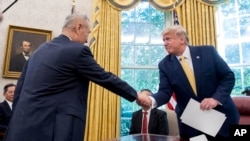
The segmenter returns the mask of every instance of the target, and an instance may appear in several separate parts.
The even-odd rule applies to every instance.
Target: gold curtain
[[[98,63],[108,71],[112,72],[118,75],[120,74],[120,24],[120,12],[109,5],[106,0],[94,0],[94,11],[92,15],[93,27],[92,31],[91,36],[90,46],[94,56]],[[85,141],[98,141],[118,137],[120,129],[120,98],[114,94],[103,88],[91,82],[89,89],[88,105],[87,118],[85,132]]]
[[[210,6],[203,3],[201,3],[196,0],[185,0],[185,2],[180,6],[175,8],[178,14],[180,25],[184,26],[186,29],[190,40],[190,44],[193,45],[212,45],[216,46],[216,35],[215,14],[215,10],[216,12],[215,6]]]
[[[190,43],[193,45],[208,45],[208,44],[216,46],[216,35],[215,30],[216,32],[215,17],[215,6],[222,3],[229,1],[227,0],[218,0],[214,1],[208,0],[172,0],[174,1],[168,0],[149,0],[150,4],[160,10],[165,11],[169,11],[176,8],[177,13],[178,13],[180,24],[186,28],[190,39]],[[130,0],[126,1],[122,0],[108,0],[111,5],[117,9],[122,10],[127,10],[125,9],[131,8],[137,4],[141,0]]]
[[[133,8],[142,0],[107,0],[109,4],[115,8],[116,9],[121,11],[124,10],[128,10]]]
[[[230,0],[196,0],[207,5],[209,5],[213,6],[221,4],[229,1]]]

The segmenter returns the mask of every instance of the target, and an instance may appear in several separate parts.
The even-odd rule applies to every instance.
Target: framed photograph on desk
[[[31,54],[43,43],[48,41],[51,40],[52,36],[52,31],[48,30],[31,28],[27,27],[23,27],[11,25],[9,27],[7,42],[5,57],[5,59],[3,69],[3,77],[12,78],[19,78],[20,74],[21,74],[22,68],[28,59]]]

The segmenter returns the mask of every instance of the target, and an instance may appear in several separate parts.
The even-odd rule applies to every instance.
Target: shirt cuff
[[[152,109],[157,107],[157,104],[155,99],[151,96],[148,97],[150,98],[152,103],[151,102],[151,107]]]

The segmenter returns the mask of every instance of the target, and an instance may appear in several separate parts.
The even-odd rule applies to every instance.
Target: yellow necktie
[[[197,97],[196,83],[195,80],[194,73],[191,69],[189,65],[185,59],[185,57],[183,56],[180,57],[180,62],[184,71],[186,75],[193,90],[193,91]]]

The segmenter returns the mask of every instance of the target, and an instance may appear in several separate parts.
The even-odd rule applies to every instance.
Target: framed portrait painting
[[[29,57],[41,44],[50,40],[51,40],[52,36],[52,31],[48,30],[31,28],[27,27],[23,27],[11,25],[9,27],[7,42],[5,57],[5,59],[3,69],[3,77],[14,78],[19,78],[20,75],[23,67]]]

